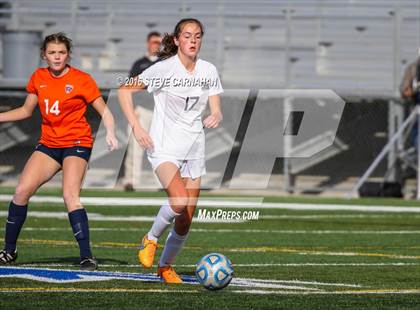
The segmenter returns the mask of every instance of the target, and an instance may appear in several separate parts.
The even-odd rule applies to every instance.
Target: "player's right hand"
[[[154,144],[152,139],[146,130],[145,130],[139,126],[134,126],[133,131],[134,136],[136,140],[141,147],[145,149],[152,150],[154,149]]]
[[[118,141],[113,132],[109,132],[111,133],[107,133],[106,138],[107,146],[108,144],[108,149],[111,151],[116,150],[118,147]]]

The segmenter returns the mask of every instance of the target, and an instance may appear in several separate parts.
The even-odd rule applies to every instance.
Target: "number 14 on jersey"
[[[47,116],[50,113],[54,114],[58,116],[60,113],[59,106],[59,102],[60,101],[56,100],[51,107],[50,109],[49,104],[49,99],[44,99],[44,100],[46,111]]]

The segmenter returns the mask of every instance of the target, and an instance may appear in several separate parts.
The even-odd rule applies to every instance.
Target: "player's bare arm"
[[[100,114],[103,120],[105,128],[106,128],[106,141],[110,150],[114,150],[118,148],[118,141],[116,137],[115,136],[115,125],[114,118],[108,107],[106,105],[102,97],[99,97],[93,101],[92,104],[93,108]]]
[[[1,113],[0,114],[0,122],[8,122],[22,120],[28,118],[32,115],[34,110],[37,105],[38,97],[34,94],[28,94],[24,103],[21,107],[13,109],[12,110]]]
[[[145,89],[147,87],[142,83],[138,81],[138,76],[135,83],[126,83],[121,86],[118,91],[118,95],[119,101],[121,108],[127,119],[129,124],[133,131],[134,136],[136,140],[142,148],[147,149],[153,149],[153,142],[150,136],[146,130],[141,126],[135,113],[134,108],[132,95],[137,92]]]
[[[213,96],[209,96],[209,105],[211,113],[203,122],[204,127],[207,128],[217,128],[220,124],[222,121],[223,117],[221,109],[221,104],[220,97],[219,95],[215,95]]]

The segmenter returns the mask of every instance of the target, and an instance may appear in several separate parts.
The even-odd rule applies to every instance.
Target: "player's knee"
[[[66,206],[69,211],[72,211],[81,207],[80,199],[78,194],[76,193],[71,192],[63,191],[63,199]]]
[[[27,204],[29,199],[31,196],[33,192],[33,190],[29,187],[23,184],[18,184],[18,185],[15,190],[15,194],[14,195],[13,200],[16,204],[23,205]]]
[[[170,198],[170,204],[174,211],[174,212],[178,213],[182,213],[186,208],[188,204],[188,195],[185,191],[185,193],[179,193],[176,195],[175,195]]]

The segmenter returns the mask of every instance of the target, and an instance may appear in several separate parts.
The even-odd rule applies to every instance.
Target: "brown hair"
[[[147,37],[147,41],[148,41],[153,37],[161,37],[161,34],[160,33],[156,31],[151,31],[153,32],[148,33]]]
[[[161,59],[165,59],[175,55],[178,51],[178,47],[175,45],[174,38],[178,39],[184,25],[189,23],[193,23],[199,26],[201,30],[201,35],[204,35],[204,28],[202,23],[198,20],[194,18],[184,18],[186,19],[181,19],[176,25],[172,34],[166,33],[165,32],[162,42],[163,49],[158,53],[158,57]]]
[[[66,47],[67,50],[69,54],[72,52],[72,40],[66,36],[66,34],[62,32],[59,32],[46,36],[42,44],[40,49],[41,51],[41,57],[42,57],[46,50],[49,43],[63,43]]]

